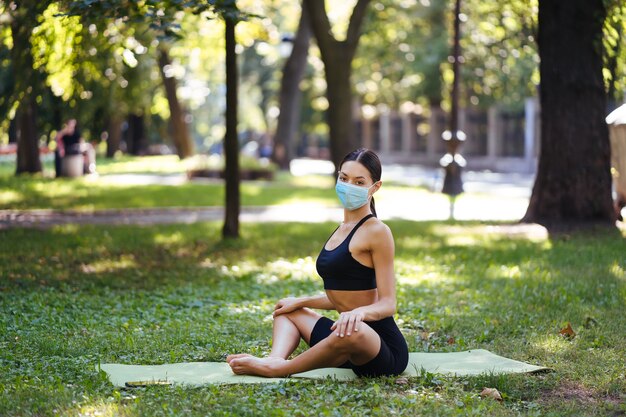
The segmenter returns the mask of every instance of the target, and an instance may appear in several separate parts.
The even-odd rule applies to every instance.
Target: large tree
[[[279,96],[279,104],[280,112],[278,118],[275,138],[274,153],[273,157],[282,169],[289,169],[289,163],[293,157],[297,131],[300,123],[300,110],[302,95],[300,88],[300,83],[304,75],[306,66],[310,41],[312,34],[308,10],[303,5],[297,32],[293,40],[293,48],[290,55],[283,66],[281,84]],[[285,39],[282,41],[291,41]]]
[[[10,17],[10,26],[13,45],[11,52],[11,60],[15,83],[12,98],[17,104],[15,120],[18,136],[16,174],[27,173],[37,173],[43,171],[39,155],[39,136],[37,130],[37,99],[45,87],[43,82],[45,78],[42,73],[34,68],[33,47],[31,43],[31,35],[34,28],[38,23],[38,19],[46,8],[49,2],[45,1],[25,0],[18,1],[14,0],[8,7],[8,13]]]
[[[540,58],[541,148],[538,170],[529,205],[523,221],[542,224],[552,231],[581,228],[591,224],[614,226],[615,217],[611,197],[610,148],[607,126],[605,122],[606,96],[603,75],[602,29],[606,15],[604,0],[574,0],[566,2],[555,0],[539,0],[539,25],[538,42]]]
[[[361,35],[361,29],[370,0],[358,0],[351,15],[345,40],[338,40],[332,31],[331,25],[327,14],[324,0],[302,0],[310,15],[312,28],[318,45],[324,65],[327,88],[326,96],[328,101],[327,119],[329,128],[331,158],[337,169],[342,157],[355,147],[352,83],[351,81],[352,63]]]
[[[170,112],[170,123],[172,131],[172,136],[176,149],[178,155],[180,159],[191,157],[194,153],[194,149],[193,144],[185,118],[184,112],[177,93],[177,81],[175,77],[167,71],[172,64],[167,45],[163,42],[158,49],[158,61],[160,72],[162,77]]]
[[[225,16],[225,27],[226,79],[227,90],[226,97],[226,130],[224,142],[226,191],[225,196],[225,220],[222,232],[224,237],[235,238],[239,237],[240,189],[239,162],[239,150],[237,132],[238,108],[238,82],[237,55],[235,50],[236,46],[235,29],[237,22],[236,18]]]

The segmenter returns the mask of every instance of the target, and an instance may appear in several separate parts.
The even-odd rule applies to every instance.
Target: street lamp
[[[455,7],[453,54],[451,58],[453,65],[453,82],[451,94],[451,108],[449,122],[449,129],[443,132],[442,137],[446,144],[447,153],[440,159],[440,165],[445,169],[445,175],[442,189],[442,193],[447,194],[450,199],[450,218],[454,219],[454,205],[457,196],[463,192],[463,184],[461,176],[462,169],[466,164],[465,160],[458,151],[460,144],[466,140],[466,134],[458,129],[458,112],[459,90],[460,64],[461,57],[460,48],[460,4],[461,0],[456,0]]]

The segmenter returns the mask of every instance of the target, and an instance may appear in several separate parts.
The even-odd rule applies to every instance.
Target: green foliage
[[[231,351],[267,354],[271,341],[271,312],[276,299],[290,295],[314,294],[322,290],[313,261],[333,224],[245,224],[239,241],[222,241],[219,223],[142,227],[58,227],[51,230],[0,230],[0,373],[0,414],[10,416],[47,415],[151,415],[386,416],[390,415],[597,416],[623,414],[626,387],[623,372],[626,286],[623,241],[612,236],[576,236],[554,241],[507,236],[486,225],[471,223],[423,223],[396,221],[388,223],[396,237],[399,310],[397,318],[412,350],[451,351],[478,348],[553,368],[553,372],[540,375],[486,375],[468,378],[456,378],[424,373],[399,385],[394,378],[363,379],[352,382],[310,381],[265,385],[206,386],[198,388],[170,387],[124,390],[112,387],[96,366],[111,361],[142,364],[187,361],[221,361]],[[505,399],[502,403],[479,397],[483,387],[497,388]],[[557,335],[563,321],[570,321],[578,334],[571,341]],[[420,328],[429,332],[425,339]]]
[[[448,61],[451,51],[453,16],[453,2],[421,1],[408,0],[399,2],[382,0],[373,3],[371,18],[366,26],[355,64],[355,68],[358,75],[357,90],[365,103],[374,105],[384,103],[398,110],[404,101],[416,102],[422,105],[448,103],[448,93],[452,80],[452,68]],[[483,107],[498,103],[510,106],[521,106],[525,97],[535,95],[535,89],[538,84],[538,56],[534,38],[536,30],[537,1],[489,2],[467,0],[462,2],[461,45],[463,59],[461,82],[468,101],[464,105],[479,105]]]
[[[606,0],[605,4],[607,8],[607,18],[605,22],[603,30],[604,68],[604,76],[607,87],[608,95],[608,100],[618,103],[624,100],[624,91],[626,91],[626,77],[623,76],[626,66],[626,4],[616,0]]]
[[[168,134],[164,121],[170,116],[167,101],[162,91],[155,50],[163,42],[170,44],[174,61],[170,73],[179,80],[182,102],[193,117],[193,135],[201,150],[221,141],[224,135],[223,62],[222,18],[236,19],[241,68],[241,130],[272,131],[282,62],[278,49],[283,35],[294,32],[300,6],[294,1],[210,0],[112,0],[42,1],[24,0],[17,13],[8,7],[9,1],[0,5],[0,54],[0,142],[6,142],[8,126],[20,97],[28,86],[34,87],[40,107],[38,131],[47,139],[70,117],[78,118],[88,139],[99,140],[111,117],[133,113],[146,115],[148,136],[154,141],[162,141]],[[425,0],[378,0],[371,3],[354,63],[354,83],[361,103],[374,106],[384,104],[398,111],[406,101],[427,105],[448,105],[451,70],[448,60],[451,48],[452,2]],[[535,95],[539,81],[536,39],[537,25],[537,1],[486,2],[477,0],[464,0],[462,31],[462,99],[466,105],[520,107],[525,97]],[[626,79],[623,75],[626,61],[624,3],[617,0],[605,0],[608,16],[604,26],[605,79],[612,101],[622,102]],[[303,132],[326,135],[323,69],[317,50],[313,44],[303,88]],[[22,56],[30,48],[20,47],[21,54],[12,55],[14,42],[10,23],[14,18],[22,19],[33,46],[33,68],[23,68]],[[333,31],[345,30],[348,17],[341,13],[350,8],[341,2],[326,2],[333,17]]]
[[[509,107],[521,107],[525,97],[535,96],[539,81],[538,62],[538,49],[535,41],[537,30],[537,0],[531,1],[517,1],[501,3],[488,3],[477,1],[463,2],[463,11],[468,20],[462,23],[463,39],[461,45],[465,59],[462,77],[471,104],[479,104],[485,107],[495,103],[500,103]]]

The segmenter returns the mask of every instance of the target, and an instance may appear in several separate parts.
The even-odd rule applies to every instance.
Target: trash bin
[[[62,158],[61,165],[61,170],[62,176],[69,177],[79,177],[83,175],[83,157],[80,153],[76,155],[67,155]]]

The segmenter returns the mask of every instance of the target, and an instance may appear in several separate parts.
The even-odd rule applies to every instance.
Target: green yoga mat
[[[183,384],[196,386],[210,384],[257,383],[270,383],[303,378],[314,379],[333,378],[339,380],[349,380],[358,378],[351,370],[338,368],[325,368],[292,375],[291,378],[269,378],[249,376],[234,375],[226,362],[192,362],[184,363],[157,365],[100,364],[100,369],[107,373],[112,384],[116,386],[139,386],[157,383],[164,384]],[[443,353],[424,353],[420,352],[410,353],[409,363],[403,375],[408,376],[416,376],[423,370],[432,373],[460,376],[495,373],[527,373],[547,370],[548,368],[533,365],[499,356],[483,349],[477,349],[468,351]]]

